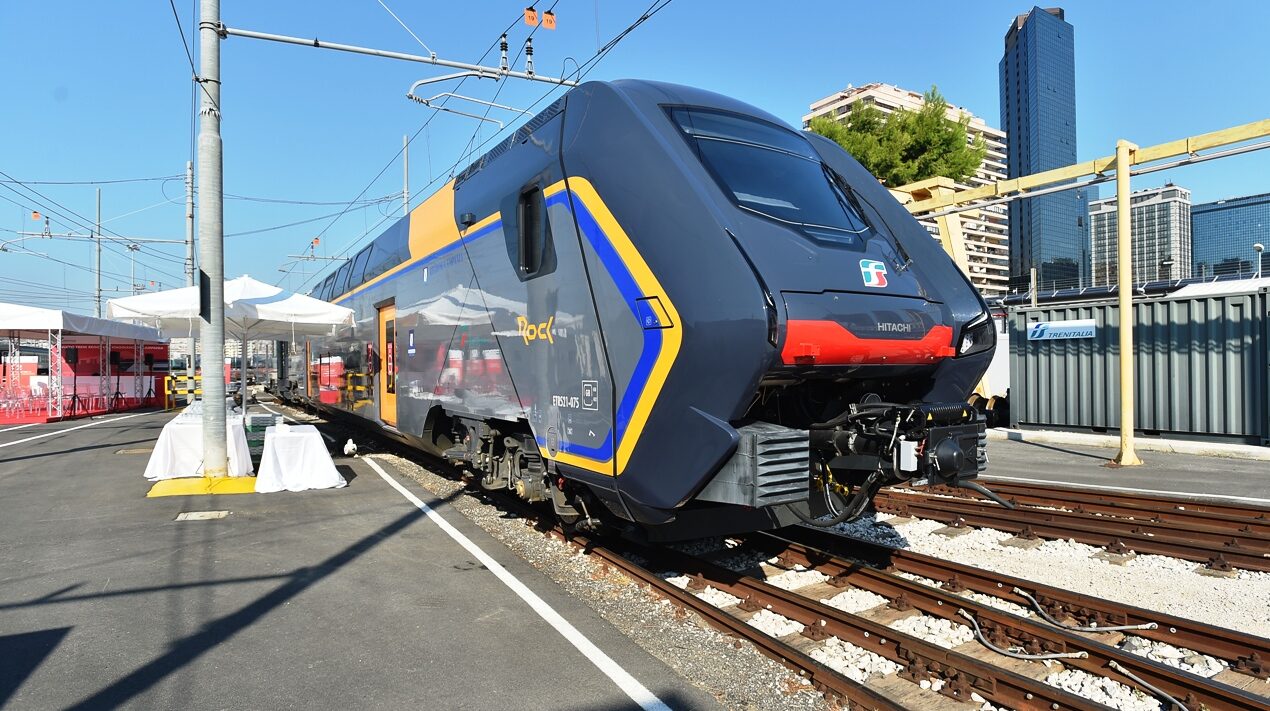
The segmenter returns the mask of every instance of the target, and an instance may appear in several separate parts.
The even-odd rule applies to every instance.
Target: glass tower
[[[1063,9],[1034,7],[1029,13],[1017,17],[1006,34],[1004,55],[999,65],[1001,128],[1007,132],[1007,178],[1014,178],[1076,163],[1076,135],[1073,26],[1065,21]],[[1074,287],[1090,283],[1090,243],[1087,223],[1088,199],[1083,189],[1009,202],[1010,258],[1010,285],[1015,291],[1028,288],[1031,269],[1037,269],[1038,285],[1044,289]]]
[[[1260,194],[1195,205],[1192,209],[1193,275],[1197,277],[1208,277],[1230,275],[1250,277],[1258,270],[1257,257],[1261,258],[1261,275],[1270,277],[1270,259],[1264,251],[1258,255],[1252,247],[1257,243],[1270,247],[1270,194]]]

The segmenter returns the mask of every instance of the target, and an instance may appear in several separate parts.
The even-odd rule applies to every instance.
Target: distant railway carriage
[[[880,485],[916,478],[965,483],[983,467],[982,426],[965,400],[993,357],[994,329],[982,299],[933,240],[856,161],[830,140],[791,129],[761,110],[706,91],[640,80],[577,86],[461,173],[322,281],[312,294],[355,309],[356,326],[300,345],[290,370],[294,394],[330,412],[340,412],[471,470],[487,488],[511,488],[529,501],[550,501],[564,520],[637,529],[654,539],[763,528],[830,513],[834,522],[859,515]]]

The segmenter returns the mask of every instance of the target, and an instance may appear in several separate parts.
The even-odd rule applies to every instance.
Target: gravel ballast
[[[945,524],[924,519],[901,519],[880,512],[857,521],[837,526],[838,530],[855,537],[1082,593],[1262,636],[1270,636],[1270,574],[1242,570],[1228,578],[1201,574],[1197,563],[1156,555],[1139,555],[1121,566],[1092,556],[1102,549],[1068,540],[1049,540],[1031,549],[999,545],[1013,535],[993,529],[975,529],[954,537],[934,533]]]

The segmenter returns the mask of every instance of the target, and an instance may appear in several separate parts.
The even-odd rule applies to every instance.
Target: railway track
[[[1226,661],[1231,669],[1259,679],[1270,679],[1270,639],[1075,592],[906,550],[895,548],[832,532],[802,527],[790,527],[769,535],[815,549],[841,560],[857,560],[879,569],[916,576],[934,581],[949,593],[971,591],[992,596],[1025,607],[1043,609],[1051,617],[1068,620],[1076,626],[1100,628],[1132,626],[1134,635],[1188,649]]]
[[[1020,709],[1085,709],[1105,707],[1043,682],[1053,669],[1001,655],[972,653],[959,647],[950,650],[859,614],[849,613],[819,601],[826,588],[786,590],[766,582],[764,572],[726,568],[706,557],[668,549],[605,543],[607,551],[629,554],[636,562],[605,559],[660,590],[668,590],[667,583],[651,579],[659,569],[671,570],[690,577],[689,592],[710,587],[740,599],[731,609],[727,630],[736,631],[734,622],[765,609],[802,625],[799,635],[814,643],[834,636],[900,665],[899,675],[915,683],[938,681],[939,692],[957,701],[969,701],[976,695],[998,706]],[[914,612],[981,629],[983,646],[1019,650],[1028,657],[1052,657],[1066,667],[1111,679],[1160,699],[1164,708],[1270,710],[1270,698],[1139,656],[1075,631],[1009,613],[983,603],[882,570],[789,539],[803,533],[786,531],[790,536],[755,534],[745,537],[747,547],[773,557],[789,569],[803,568],[827,575],[830,589],[853,587],[881,596],[896,613]],[[1086,597],[1087,606],[1113,618],[1131,614],[1151,617],[1151,612],[1118,610],[1116,604]],[[1204,632],[1219,637],[1227,632],[1169,617],[1193,643]],[[775,650],[771,639],[754,638],[752,629],[745,635],[775,658],[787,657],[787,652]],[[986,593],[998,597],[1007,581],[996,580]],[[718,616],[718,609],[705,611],[712,623]],[[822,671],[815,676],[818,684],[825,678]],[[799,646],[781,637],[786,647]],[[682,591],[669,593],[682,601]],[[1055,592],[1033,587],[1038,594]],[[1257,653],[1243,650],[1243,658]]]
[[[767,583],[764,570],[732,570],[707,557],[668,548],[573,536],[539,521],[539,530],[573,543],[729,635],[751,642],[758,650],[795,670],[821,691],[856,708],[888,711],[903,708],[977,708],[984,699],[995,706],[1019,709],[1103,709],[1103,705],[1044,682],[1048,669],[968,644],[951,650],[863,615],[845,612],[820,602],[820,596],[850,586],[882,596],[893,615],[920,614],[982,628],[982,638],[998,648],[1016,648],[1028,654],[1061,655],[1060,664],[1121,683],[1161,700],[1161,708],[1270,710],[1268,698],[1138,656],[1080,633],[1021,617],[957,594],[966,589],[1025,604],[1029,595],[1052,616],[1083,625],[1122,626],[1154,625],[1154,629],[1133,630],[1133,634],[1215,656],[1248,674],[1265,676],[1261,662],[1270,651],[1265,640],[906,552],[802,527],[746,536],[732,552],[749,549],[785,567],[819,570],[830,579],[817,590],[788,590]],[[899,665],[899,674],[858,683],[813,657],[815,648],[834,637]],[[775,638],[747,622],[764,609],[803,625],[801,632]],[[737,598],[738,604],[720,608],[695,593],[708,586]],[[533,522],[538,513],[513,497],[498,497],[498,504]],[[691,576],[686,590],[665,579],[666,570]],[[901,576],[902,572],[944,583],[937,588]]]
[[[1016,505],[1015,511],[951,490],[890,489],[881,491],[873,502],[879,511],[901,516],[931,519],[956,527],[967,526],[1000,529],[1023,538],[1069,539],[1117,553],[1133,552],[1170,556],[1198,562],[1216,570],[1245,569],[1255,571],[1270,571],[1270,524],[1265,511],[1158,497],[1134,497],[1124,494],[1104,498],[1101,494],[1054,487],[1041,489],[993,482],[993,489]]]

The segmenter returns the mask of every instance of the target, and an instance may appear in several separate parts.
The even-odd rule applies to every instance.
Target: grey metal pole
[[[200,194],[199,206],[200,328],[203,371],[203,472],[208,478],[228,475],[224,362],[224,299],[222,139],[220,133],[220,0],[200,0],[200,75],[197,79],[202,90],[197,151]]]
[[[186,180],[186,263],[185,267],[186,277],[186,287],[195,286],[195,280],[194,195],[193,161],[187,161]],[[195,371],[195,339],[191,337],[187,339],[188,354],[187,371],[187,387],[193,390]]]
[[[320,48],[434,65],[476,72],[486,77],[496,79],[508,77],[572,87],[578,85],[577,81],[538,74],[532,71],[516,71],[442,59],[434,55],[424,56],[329,42],[312,39],[258,32],[234,28],[226,27],[222,31],[228,36],[237,36],[309,47]]]
[[[96,213],[95,236],[96,243],[95,252],[95,317],[102,318],[102,307],[101,265],[102,249],[101,220],[101,190],[99,187],[96,192]]]

